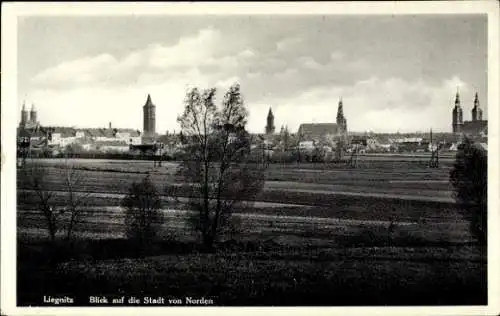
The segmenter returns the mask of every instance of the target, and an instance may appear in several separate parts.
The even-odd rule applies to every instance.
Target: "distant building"
[[[265,135],[274,134],[275,130],[274,119],[274,115],[271,108],[270,107],[267,118],[267,123],[265,129]]]
[[[347,121],[344,115],[343,110],[343,103],[341,97],[338,104],[337,116],[336,118],[336,122],[339,128],[339,133],[346,136],[347,134]]]
[[[38,126],[38,128],[30,129],[18,129],[18,136],[29,135],[33,141],[44,140],[46,137],[48,146],[55,146],[64,147],[68,145],[77,144],[86,145],[86,147],[96,147],[89,145],[101,143],[118,143],[122,146],[129,146],[129,144],[140,144],[141,141],[140,132],[132,129],[125,129],[93,128],[89,128],[79,129],[68,127],[44,127]]]
[[[472,116],[472,121],[463,121],[463,111],[461,107],[460,98],[458,91],[455,99],[455,106],[452,112],[452,130],[454,134],[463,134],[471,136],[479,136],[486,137],[487,133],[487,129],[488,121],[483,119],[483,112],[480,106],[478,95],[476,92],[475,96],[473,108],[471,112]]]
[[[342,99],[340,99],[338,105],[337,115],[336,119],[336,123],[305,123],[300,125],[298,131],[299,136],[301,141],[310,141],[321,142],[326,139],[339,138],[339,137],[346,138],[347,136],[347,121],[344,115],[343,110],[343,104]]]
[[[150,144],[155,141],[156,131],[156,121],[155,106],[152,102],[150,95],[148,94],[146,102],[143,108],[143,129],[142,144]]]
[[[300,151],[301,150],[309,150],[309,151],[314,149],[315,147],[315,142],[313,141],[301,141],[299,144]]]
[[[334,123],[305,123],[300,125],[298,131],[298,135],[300,135],[300,139],[306,141],[314,141],[319,142],[326,137],[330,135],[335,136],[340,135],[340,130],[338,125]]]
[[[96,142],[94,145],[96,150],[100,151],[101,152],[115,153],[122,152],[128,152],[130,149],[129,145],[128,145],[124,142],[117,141],[115,142]]]
[[[356,135],[352,137],[351,141],[351,145],[367,146],[368,144],[368,138],[369,137],[365,136]]]
[[[76,134],[75,137],[78,138],[82,138],[86,135],[85,134],[83,131],[79,130],[75,132],[77,133]]]
[[[28,112],[26,109],[25,102],[23,102],[23,104],[21,114],[21,120],[19,126],[21,128],[27,129],[31,129],[36,128],[36,127],[39,123],[37,119],[37,112],[33,103],[28,117]]]
[[[398,139],[393,142],[396,144],[398,151],[403,152],[409,152],[428,151],[430,143],[429,140],[425,139],[421,137],[408,137],[404,138]]]
[[[110,122],[108,128],[84,128],[62,127],[45,127],[40,125],[37,119],[37,112],[33,104],[30,112],[26,111],[26,107],[24,103],[21,113],[21,120],[17,132],[18,139],[23,138],[30,138],[32,147],[48,147],[52,148],[61,147],[65,147],[69,145],[78,144],[85,150],[95,149],[107,151],[125,151],[131,145],[136,145],[141,144],[141,132],[137,130],[131,129],[113,128]],[[154,104],[153,109],[146,112],[148,119],[147,130],[154,135]],[[150,108],[152,104],[149,97],[149,102],[146,103]]]

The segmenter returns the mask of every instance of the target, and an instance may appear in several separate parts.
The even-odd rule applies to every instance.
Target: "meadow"
[[[429,305],[438,304],[469,305],[486,304],[486,263],[468,229],[468,220],[454,202],[447,176],[454,160],[443,158],[439,169],[427,168],[428,159],[402,156],[362,157],[356,168],[330,164],[271,164],[267,170],[265,187],[251,208],[237,209],[234,217],[238,230],[219,244],[215,253],[204,253],[199,246],[198,236],[185,221],[189,211],[181,187],[177,192],[180,198],[176,201],[166,196],[162,196],[165,221],[160,238],[145,258],[140,258],[128,248],[124,236],[123,211],[117,206],[133,181],[139,181],[148,173],[161,192],[168,186],[178,186],[184,182],[176,174],[176,163],[170,161],[153,170],[152,162],[73,160],[68,161],[85,177],[76,190],[90,193],[88,206],[77,230],[78,242],[73,246],[71,258],[59,260],[55,269],[46,263],[46,233],[43,220],[36,208],[35,192],[23,190],[23,174],[18,173],[18,304],[40,304],[41,293],[73,293],[78,297],[77,304],[87,306],[86,296],[91,295],[184,296],[212,297],[217,305]],[[63,160],[39,160],[47,167],[49,187],[56,193],[55,203],[64,204]]]

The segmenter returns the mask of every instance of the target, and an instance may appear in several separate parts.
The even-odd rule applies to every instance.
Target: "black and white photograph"
[[[498,2],[477,0],[478,6],[450,2],[441,12],[423,1],[416,3],[231,3],[128,3],[59,3],[6,5],[2,13],[2,65],[2,106],[2,293],[11,292],[2,303],[2,314],[13,308],[31,313],[33,308],[49,308],[54,313],[88,307],[115,308],[158,308],[153,311],[167,313],[174,307],[212,307],[346,307],[457,307],[457,314],[498,310],[492,291],[497,290],[494,264],[498,266],[498,108]]]

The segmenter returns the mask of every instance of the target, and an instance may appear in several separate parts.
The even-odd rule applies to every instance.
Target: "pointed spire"
[[[145,106],[153,106],[153,105],[150,94],[148,92],[148,94]]]
[[[26,104],[25,100],[23,100],[22,111],[26,111],[25,102]]]
[[[338,107],[337,118],[338,120],[342,120],[344,117],[343,110],[343,106],[342,97],[340,97],[339,100]]]
[[[457,88],[455,103],[455,106],[458,106],[459,108],[460,104],[460,99],[458,87]]]
[[[31,112],[35,112],[36,110],[35,105],[36,104],[32,103]]]
[[[476,91],[475,96],[474,103],[474,107],[479,107],[480,104],[479,103],[478,93]]]
[[[267,118],[267,123],[265,129],[266,134],[273,134],[275,130],[274,119],[274,115],[273,115],[271,107],[270,106]]]

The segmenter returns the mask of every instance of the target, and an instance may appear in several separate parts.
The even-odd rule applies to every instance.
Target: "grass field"
[[[442,162],[440,169],[431,169],[427,167],[427,160],[419,160],[409,157],[407,161],[391,160],[364,160],[359,163],[359,167],[354,169],[348,168],[344,165],[322,164],[291,164],[285,165],[273,164],[267,169],[265,191],[274,190],[292,192],[319,192],[323,191],[340,193],[373,194],[385,195],[389,193],[393,196],[411,197],[417,199],[434,200],[452,202],[451,191],[448,182],[448,176],[452,161]],[[85,174],[85,180],[80,189],[84,191],[99,192],[125,193],[131,181],[139,181],[147,173],[151,173],[152,180],[161,188],[168,184],[178,184],[184,182],[175,175],[177,163],[164,163],[162,167],[152,169],[152,162],[138,161],[98,161],[79,159],[70,162]],[[64,161],[56,159],[39,160],[50,167],[48,181],[54,190],[64,189],[60,180]]]
[[[46,233],[41,215],[34,209],[34,193],[22,191],[22,174],[18,175],[19,304],[40,304],[40,293],[76,293],[81,296],[77,304],[86,305],[85,294],[98,289],[105,295],[144,295],[213,297],[217,305],[413,305],[446,304],[463,305],[486,304],[486,265],[468,229],[467,219],[458,210],[452,198],[447,178],[453,159],[443,158],[439,169],[427,169],[427,160],[401,156],[378,156],[361,158],[358,168],[353,169],[338,165],[312,164],[271,165],[266,171],[265,187],[252,208],[236,210],[235,216],[240,229],[213,254],[202,253],[197,247],[197,236],[184,221],[189,211],[182,197],[177,203],[163,196],[165,224],[153,251],[145,258],[135,258],[133,252],[128,252],[123,233],[123,211],[116,206],[132,181],[139,181],[148,173],[161,191],[166,186],[183,183],[175,174],[177,164],[168,162],[153,170],[152,162],[71,160],[77,169],[84,174],[85,181],[76,189],[91,193],[89,206],[78,229],[79,240],[75,245],[73,260],[63,260],[54,268],[49,268],[43,261]],[[43,160],[49,171],[48,181],[59,203],[64,203],[62,160]],[[389,232],[388,225],[395,222],[395,229]]]

